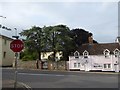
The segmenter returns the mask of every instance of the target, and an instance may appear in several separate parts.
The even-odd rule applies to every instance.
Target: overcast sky
[[[60,1],[58,2],[54,1],[50,2],[46,1],[36,1],[38,2],[32,1],[22,0],[18,2],[19,1],[11,0],[7,1],[9,0],[5,0],[0,2],[0,16],[4,16],[7,18],[0,18],[0,23],[12,29],[12,31],[6,31],[2,29],[0,29],[0,33],[7,36],[11,37],[16,34],[15,33],[14,27],[18,29],[18,32],[20,32],[24,29],[28,29],[35,25],[38,26],[43,27],[44,25],[48,26],[51,25],[55,25],[62,24],[67,25],[70,29],[81,28],[92,33],[93,33],[93,35],[94,39],[100,43],[109,43],[114,42],[116,38],[118,35],[118,2],[112,2],[115,0],[108,2],[98,2],[94,0],[93,2],[83,1],[67,0],[66,2],[64,1]]]

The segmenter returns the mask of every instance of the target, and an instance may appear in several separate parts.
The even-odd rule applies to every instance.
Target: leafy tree
[[[52,58],[55,62],[56,60],[56,53],[60,51],[64,52],[63,53],[63,57],[60,59],[65,60],[69,60],[68,56],[69,56],[71,52],[73,52],[79,47],[83,44],[86,43],[88,43],[88,37],[92,35],[92,33],[88,33],[90,32],[83,30],[85,29],[78,29],[80,28],[70,30],[66,25],[57,25],[55,26],[49,26],[47,27],[45,26],[42,28],[34,26],[31,28],[20,33],[21,36],[25,36],[25,42],[26,50],[31,51],[29,52],[34,52],[34,56],[35,56],[34,59],[37,56],[38,56],[38,57],[41,62],[41,52],[52,51],[53,53]],[[32,58],[28,56],[27,57],[27,53],[25,59],[26,57],[28,58]],[[97,43],[94,39],[93,43]],[[39,54],[37,55],[35,55],[35,53]]]
[[[72,43],[72,38],[70,36],[70,29],[65,25],[57,25],[55,26],[51,26],[44,28],[44,29],[45,34],[46,42],[48,45],[48,47],[47,47],[49,50],[55,52],[53,53],[54,61],[55,61],[56,52],[61,51],[63,51],[63,56],[64,56],[68,55],[65,53],[68,53],[71,48],[73,48]]]
[[[74,40],[75,45],[76,43],[76,48],[80,47],[82,44],[88,43],[88,37],[93,35],[92,34],[92,33],[89,32],[84,30],[85,29],[81,29],[77,28],[76,29],[72,29],[71,31],[72,37]],[[97,41],[93,40],[93,43],[97,43]]]
[[[33,27],[27,30],[23,30],[20,34],[21,36],[25,36],[26,37],[25,41],[25,45],[26,49],[30,51],[31,52],[37,52],[38,54],[38,58],[41,62],[41,52],[44,46],[42,41],[45,41],[41,39],[43,38],[43,33],[42,28],[34,26]]]

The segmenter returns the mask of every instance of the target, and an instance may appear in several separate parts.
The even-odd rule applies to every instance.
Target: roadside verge
[[[2,80],[2,90],[8,90],[10,87],[10,89],[14,89],[14,80]],[[24,83],[20,82],[17,82],[17,86],[18,90],[19,88],[25,90],[23,89],[28,90],[32,90],[32,88]]]

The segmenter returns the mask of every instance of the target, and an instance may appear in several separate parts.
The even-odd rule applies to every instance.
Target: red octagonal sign
[[[10,49],[14,52],[20,52],[24,47],[24,43],[20,40],[16,39],[18,40],[13,40],[10,44]]]

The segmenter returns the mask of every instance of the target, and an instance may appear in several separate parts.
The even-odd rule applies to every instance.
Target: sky
[[[9,37],[11,37],[15,35],[15,29],[13,28],[17,28],[17,33],[21,32],[22,30],[29,29],[33,26],[38,26],[43,27],[44,25],[47,26],[52,26],[61,24],[66,25],[71,29],[80,28],[80,29],[84,29],[89,32],[93,33],[93,38],[100,43],[113,43],[118,35],[118,4],[117,0],[101,1],[93,0],[87,1],[89,0],[83,0],[85,1],[79,0],[66,0],[68,1],[62,0],[58,1],[52,0],[51,1],[47,0],[22,0],[1,0],[0,3],[0,16],[3,16],[7,18],[4,18],[0,17],[0,23],[12,29],[11,31],[0,29],[0,34],[5,35]]]

